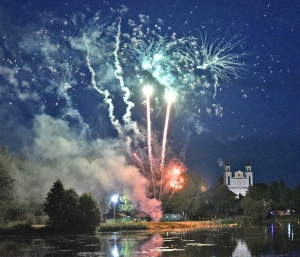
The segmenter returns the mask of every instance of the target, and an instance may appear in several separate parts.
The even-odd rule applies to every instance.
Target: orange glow
[[[177,160],[172,160],[172,161],[168,163],[165,173],[166,173],[165,181],[166,189],[173,191],[173,192],[179,190],[183,188],[185,181],[183,175],[186,171],[186,166],[185,168],[184,164]]]
[[[205,186],[201,186],[201,192],[206,192],[206,190],[207,190]]]

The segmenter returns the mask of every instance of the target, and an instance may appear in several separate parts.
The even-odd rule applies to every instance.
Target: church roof
[[[248,161],[247,160],[246,166],[251,166],[250,162]]]
[[[221,177],[217,179],[214,185],[205,192],[206,195],[213,194],[213,193],[216,189],[217,187],[225,185],[223,183],[223,178],[221,175]],[[231,190],[229,191],[233,194],[232,195],[236,197],[238,195],[236,194],[232,191]]]

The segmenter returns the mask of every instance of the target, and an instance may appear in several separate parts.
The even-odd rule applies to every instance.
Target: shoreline
[[[241,226],[237,223],[223,223],[216,221],[185,221],[175,222],[171,221],[169,222],[145,222],[145,224],[149,229],[151,231],[167,230],[190,229],[196,229],[211,228],[230,227],[237,226]]]
[[[82,233],[74,231],[66,231],[58,229],[49,228],[44,225],[38,225],[36,224],[32,225],[26,224],[10,227],[0,228],[0,234],[2,237],[11,236],[19,236],[23,235],[34,236],[38,236],[54,234],[58,235],[93,234],[109,232],[134,231],[147,231],[151,233],[159,232],[185,230],[213,229],[223,228],[240,227],[250,225],[255,225],[259,224],[248,220],[245,223],[245,220],[231,220],[217,219],[219,220],[205,221],[176,221],[154,222],[153,221],[147,222],[121,222],[119,221],[115,223],[103,223],[96,229],[95,233]],[[266,222],[258,223],[261,224],[278,223],[280,224],[288,222],[296,222],[299,226],[300,222],[299,218],[297,219],[287,219],[289,220],[278,219]]]

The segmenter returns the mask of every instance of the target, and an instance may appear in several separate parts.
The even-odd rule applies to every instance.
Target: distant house
[[[135,216],[136,221],[137,220],[143,220],[147,221],[149,218],[149,216],[143,212],[141,212],[139,213]]]
[[[182,219],[182,217],[180,213],[168,213],[166,214],[162,214],[162,216],[160,220],[161,221],[181,221]]]
[[[118,213],[118,217],[119,217],[123,220],[127,222],[130,222],[131,219],[132,218],[124,213]]]
[[[227,162],[226,162],[224,167],[223,178],[223,184],[228,186],[229,189],[235,194],[238,199],[239,195],[245,196],[247,190],[249,186],[253,185],[253,174],[251,168],[250,162],[247,162],[245,166],[245,171],[243,172],[239,170],[235,172],[231,172],[229,163]]]

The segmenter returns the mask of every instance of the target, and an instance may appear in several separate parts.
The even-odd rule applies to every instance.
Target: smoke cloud
[[[131,200],[154,219],[159,219],[160,215],[160,202],[155,199],[150,199],[148,194],[149,182],[140,172],[136,167],[127,163],[126,156],[127,144],[118,139],[90,140],[81,135],[77,135],[70,127],[67,121],[61,119],[57,119],[45,114],[36,116],[34,120],[33,131],[35,136],[30,151],[27,151],[28,158],[41,159],[51,162],[54,166],[45,170],[41,167],[44,172],[40,172],[43,181],[52,180],[47,183],[48,188],[44,188],[43,196],[49,189],[49,183],[53,183],[56,178],[61,179],[65,186],[77,189],[80,193],[87,192],[94,193],[100,197],[99,192],[105,191],[106,194],[113,193],[122,193],[125,188],[132,189]]]

